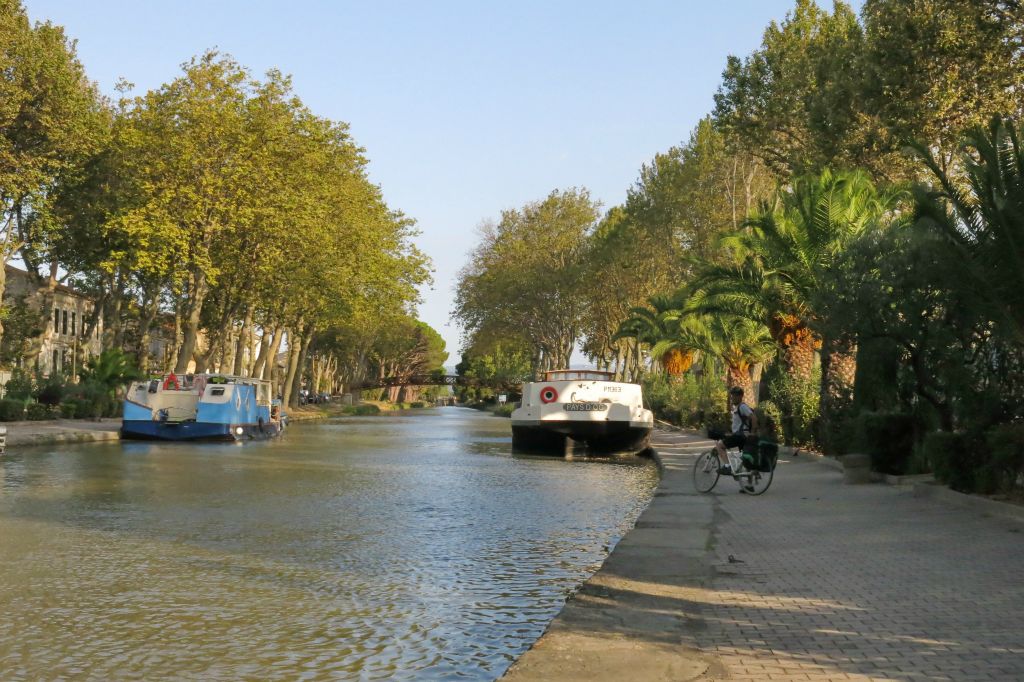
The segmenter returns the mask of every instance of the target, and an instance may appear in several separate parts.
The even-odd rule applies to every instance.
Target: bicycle
[[[728,453],[731,464],[731,477],[740,483],[745,493],[752,495],[761,495],[768,489],[772,482],[777,461],[777,444],[764,442],[758,444],[756,452],[745,457],[741,447],[733,448],[738,452]],[[694,487],[700,493],[710,492],[716,485],[721,475],[722,466],[715,447],[699,455],[694,465],[693,473]]]

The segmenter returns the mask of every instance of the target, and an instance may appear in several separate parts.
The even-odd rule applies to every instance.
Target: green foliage
[[[134,364],[134,359],[119,349],[109,349],[104,351],[99,355],[90,359],[79,373],[82,383],[95,391],[101,392],[112,399],[117,391],[132,381],[145,377]]]
[[[554,191],[543,200],[503,212],[500,222],[485,226],[481,232],[481,239],[458,279],[454,316],[462,323],[468,341],[479,335],[487,339],[508,338],[529,344],[542,369],[566,368],[577,341],[584,310],[584,292],[594,284],[587,276],[586,245],[598,219],[598,206],[586,190],[571,189],[564,191]]]
[[[745,59],[729,56],[719,91],[715,96],[715,121],[760,158],[783,179],[791,175],[818,171],[829,166],[845,166],[862,159],[856,152],[867,150],[858,144],[859,126],[857,92],[859,88],[857,63],[862,50],[863,36],[855,14],[846,3],[836,1],[833,13],[829,13],[812,0],[797,0],[795,8],[780,25],[773,21],[765,31],[761,47]]]
[[[28,354],[31,341],[45,332],[45,321],[40,312],[28,303],[25,296],[19,296],[4,306],[2,319],[3,329],[3,334],[0,338],[0,365],[10,367],[14,365]]]
[[[916,147],[934,176],[936,188],[919,188],[916,194],[916,218],[921,225],[942,235],[942,244],[947,247],[960,266],[959,287],[974,289],[987,308],[999,331],[1019,345],[1024,343],[1024,140],[1024,128],[1018,128],[1014,122],[995,117],[987,130],[976,128],[968,134],[960,160],[967,177],[966,187],[924,146]]]
[[[386,389],[380,388],[375,389],[366,389],[361,392],[362,399],[368,401],[379,401],[383,399]]]
[[[923,449],[938,480],[961,492],[974,492],[978,473],[984,464],[984,455],[975,438],[970,438],[962,433],[940,431],[926,434],[923,444]]]
[[[66,400],[59,405],[60,413],[61,417],[65,419],[75,419],[78,414],[78,401],[72,399],[70,400]]]
[[[55,406],[60,405],[67,389],[64,377],[59,375],[55,375],[43,380],[42,380],[34,394],[35,399],[40,403],[49,406]]]
[[[21,368],[17,368],[12,371],[12,375],[5,386],[5,397],[9,399],[20,400],[25,401],[32,398],[36,388],[36,382],[33,375]]]
[[[691,428],[700,428],[721,420],[727,400],[726,388],[722,381],[704,374],[698,375],[687,373],[675,379],[658,374],[647,378],[643,381],[643,392],[646,405],[661,420]]]
[[[773,365],[768,380],[768,390],[772,401],[780,413],[778,424],[781,437],[787,445],[812,445],[816,443],[816,428],[819,416],[819,401],[820,369],[815,368],[808,377],[788,373],[779,365]]]
[[[986,487],[993,491],[1008,492],[1021,488],[1024,474],[1024,422],[999,425],[988,431],[985,439],[989,452],[989,459],[983,473]]]
[[[857,417],[856,426],[859,439],[858,446],[871,456],[873,470],[887,474],[900,475],[907,473],[908,465],[913,455],[918,429],[918,425],[913,415],[902,413],[863,412]]]
[[[26,408],[26,419],[32,421],[41,421],[45,420],[56,419],[60,414],[59,410],[55,410],[51,406],[39,403],[29,403]]]
[[[95,387],[85,385],[79,387],[82,397],[73,397],[61,405],[67,405],[74,411],[74,418],[84,419],[88,418],[95,419],[106,416],[116,417],[120,415],[120,405],[105,395],[100,388],[98,391]]]
[[[414,409],[421,409],[426,407],[428,405],[422,401],[413,401],[409,403],[409,408]]]
[[[360,404],[356,405],[343,405],[339,411],[341,415],[360,416],[375,415],[380,414],[381,410],[377,405],[369,404]]]
[[[949,157],[957,148],[963,133],[972,127],[984,124],[993,113],[1019,111],[1019,93],[1024,84],[1024,54],[1020,52],[1021,20],[1019,3],[999,0],[971,2],[956,0],[865,0],[861,12],[865,35],[861,91],[857,98],[862,109],[880,123],[879,139],[872,141],[878,147],[899,150],[907,140],[917,140]]]
[[[0,421],[20,421],[25,419],[26,404],[25,400],[5,398],[0,401]]]
[[[490,411],[493,415],[501,417],[511,417],[512,412],[517,408],[514,403],[507,403],[505,404],[499,404],[492,407]]]

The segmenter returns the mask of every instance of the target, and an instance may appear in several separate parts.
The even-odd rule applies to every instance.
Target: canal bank
[[[652,443],[662,477],[651,503],[641,514],[632,530],[621,539],[598,572],[579,588],[541,638],[507,672],[504,679],[519,682],[531,680],[616,680],[683,681],[721,674],[721,666],[715,657],[701,653],[694,638],[700,626],[700,604],[693,591],[709,587],[715,572],[709,550],[715,545],[716,506],[694,493],[689,469],[683,461],[712,442],[679,432],[656,431]]]
[[[120,439],[121,418],[109,418],[100,420],[69,419],[5,422],[0,423],[7,429],[7,449],[12,448],[113,441]],[[290,423],[318,421],[330,416],[321,410],[293,410],[289,414]]]

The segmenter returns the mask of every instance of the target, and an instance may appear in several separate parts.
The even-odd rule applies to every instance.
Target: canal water
[[[571,591],[595,570],[648,503],[657,481],[651,463],[572,462],[510,455],[509,421],[461,408],[444,408],[384,417],[352,418],[319,425],[296,425],[276,441],[207,445],[120,443],[42,448],[0,455],[0,679],[494,679],[541,634]]]

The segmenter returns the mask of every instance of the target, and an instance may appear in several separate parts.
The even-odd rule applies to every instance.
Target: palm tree
[[[962,263],[966,286],[975,290],[988,305],[993,319],[1017,345],[1024,345],[1024,148],[1021,143],[1024,127],[1018,130],[1011,120],[994,117],[988,129],[976,128],[967,135],[959,160],[965,182],[959,182],[942,167],[928,150],[918,144],[915,148],[937,180],[936,188],[916,187],[915,192],[915,216],[919,223],[943,233]]]
[[[767,361],[775,355],[776,347],[768,328],[758,322],[742,317],[726,315],[703,315],[690,312],[681,312],[678,316],[678,332],[674,338],[664,340],[652,349],[652,356],[661,355],[663,348],[676,347],[689,349],[691,353],[698,352],[705,360],[704,371],[714,371],[714,360],[720,361],[725,371],[725,382],[727,387],[741,386],[753,405],[757,398],[753,391],[753,376],[751,372],[753,366]]]
[[[879,228],[896,207],[902,195],[894,191],[879,192],[864,172],[834,172],[827,170],[818,175],[796,178],[788,189],[780,191],[772,201],[763,203],[747,220],[743,231],[723,239],[723,244],[735,254],[734,265],[706,269],[693,285],[694,310],[710,313],[727,313],[750,319],[769,327],[789,373],[806,378],[812,374],[814,349],[821,348],[822,365],[821,406],[827,414],[827,402],[838,384],[852,384],[854,364],[851,343],[846,340],[829,338],[828,311],[824,301],[829,282],[828,275],[845,247],[868,231]]]
[[[675,338],[678,316],[682,307],[681,299],[678,294],[673,296],[653,296],[648,299],[648,307],[631,307],[629,316],[621,324],[611,340],[633,339],[636,344],[637,357],[643,345],[652,350],[652,360],[661,363],[668,373],[676,375],[686,371],[692,361],[692,350],[676,345],[662,346],[657,354],[653,353],[654,348],[667,339]]]

